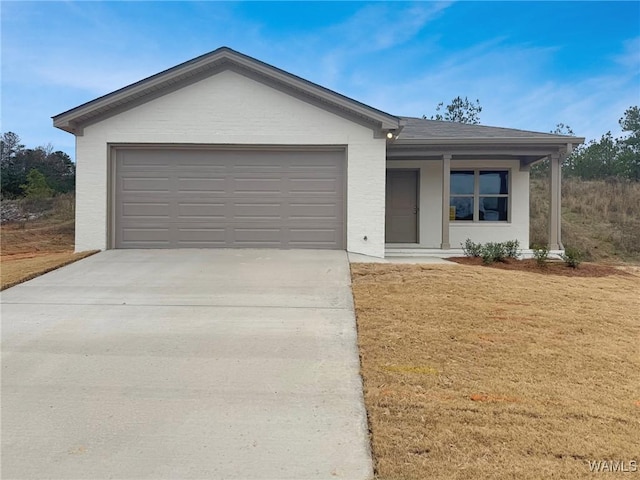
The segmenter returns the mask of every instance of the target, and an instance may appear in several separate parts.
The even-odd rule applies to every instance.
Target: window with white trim
[[[450,175],[450,221],[466,221],[481,222],[486,221],[505,222],[509,221],[509,203],[510,191],[508,170],[451,170]]]

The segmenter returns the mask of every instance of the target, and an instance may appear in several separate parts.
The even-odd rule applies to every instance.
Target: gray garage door
[[[189,248],[228,247],[345,249],[344,203],[345,177],[345,150],[282,151],[177,149],[118,149],[116,159],[114,242],[116,248]]]

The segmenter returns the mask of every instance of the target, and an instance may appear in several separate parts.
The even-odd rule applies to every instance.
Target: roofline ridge
[[[81,125],[87,121],[91,113],[103,109],[107,110],[114,108],[116,103],[123,104],[130,102],[135,95],[143,97],[155,89],[160,90],[168,86],[172,80],[179,81],[188,77],[191,72],[198,73],[199,68],[203,73],[207,68],[226,61],[280,83],[286,87],[300,90],[304,94],[363,117],[374,123],[378,123],[382,129],[397,130],[401,125],[400,118],[308,80],[226,46],[222,46],[214,50],[142,79],[65,111],[52,117],[54,126],[70,132],[75,133],[74,119]]]

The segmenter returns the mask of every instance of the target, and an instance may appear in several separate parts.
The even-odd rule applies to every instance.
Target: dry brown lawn
[[[1,247],[0,262],[0,291],[63,266],[95,253],[96,251],[73,253],[74,221],[41,220],[33,222],[8,224],[0,226],[0,243]]]
[[[0,291],[36,277],[48,272],[69,264],[93,254],[95,251],[76,253],[71,252],[51,253],[29,254],[22,255],[0,256],[0,272],[1,282]]]
[[[503,479],[578,478],[591,477],[588,460],[640,461],[640,277],[633,273],[613,270],[610,275],[593,278],[563,276],[471,266],[379,265],[353,264],[352,271],[365,393],[377,479]]]

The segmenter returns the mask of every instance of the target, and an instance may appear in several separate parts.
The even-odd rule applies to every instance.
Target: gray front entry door
[[[386,243],[417,243],[418,239],[417,232],[418,202],[417,198],[418,184],[418,171],[414,170],[392,170],[387,170],[386,183]]]
[[[132,148],[116,150],[116,157],[113,242],[115,248],[197,248],[222,247],[345,249],[344,191],[345,187],[345,154],[343,149],[288,150],[226,149],[196,149]]]

